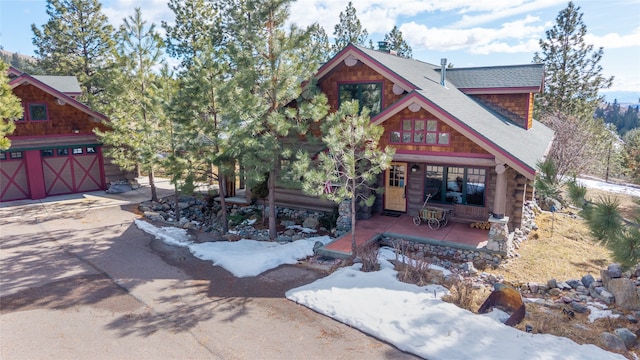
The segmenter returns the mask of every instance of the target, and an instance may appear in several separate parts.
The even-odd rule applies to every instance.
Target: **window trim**
[[[359,81],[356,80],[352,81],[341,81],[337,82],[337,94],[338,110],[341,105],[340,89],[342,85],[358,85],[357,91],[358,95],[359,113],[361,112],[363,107],[362,101],[362,85],[370,85],[372,84],[379,85],[380,89],[380,95],[379,112],[373,113],[371,109],[369,114],[370,118],[372,118],[379,114],[383,112],[384,96],[384,81]]]
[[[391,131],[389,135],[389,142],[392,144],[408,144],[415,145],[438,146],[451,146],[451,137],[449,132],[440,131],[441,127],[440,120],[431,118],[426,119],[416,118],[409,118],[407,119],[401,119],[400,124],[400,129]],[[424,130],[419,131],[415,131],[416,125],[415,124],[420,121],[424,122]],[[404,130],[404,121],[411,121],[411,130]],[[415,140],[415,134],[423,134],[422,141],[417,143]],[[435,130],[429,130],[429,122],[435,121]],[[430,135],[435,136],[435,142],[431,143],[426,141]],[[403,141],[405,134],[410,134],[410,141],[407,142]],[[446,143],[440,143],[442,136],[444,136],[448,139]],[[398,137],[398,141],[394,141],[394,135]]]
[[[429,164],[425,164],[425,169],[429,166],[442,167],[442,175],[440,188],[436,194],[440,192],[440,199],[436,200],[430,200],[430,202],[442,204],[462,205],[467,206],[486,207],[487,203],[487,183],[489,175],[489,169],[481,166],[467,166],[451,165]],[[484,180],[482,194],[482,204],[469,204],[467,200],[468,196],[473,195],[468,193],[469,185],[469,177],[474,175],[469,173],[470,169],[484,170]],[[460,191],[461,201],[460,203],[456,202],[447,201],[447,197],[449,177],[449,168],[463,168],[463,179]],[[424,198],[427,194],[427,174],[425,173],[425,179],[423,191]]]
[[[28,116],[28,120],[31,122],[44,122],[49,121],[48,107],[46,102],[31,102],[26,104],[26,113]],[[44,119],[33,119],[32,116],[32,106],[43,106],[44,108]]]

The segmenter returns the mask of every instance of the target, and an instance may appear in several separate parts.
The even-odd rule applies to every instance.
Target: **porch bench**
[[[465,205],[455,205],[453,214],[450,218],[451,221],[470,224],[480,222],[486,222],[489,217],[489,213],[488,209],[481,207]]]

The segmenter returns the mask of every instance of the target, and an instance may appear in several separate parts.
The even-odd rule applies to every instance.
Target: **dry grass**
[[[501,275],[508,281],[513,283],[526,282],[534,282],[545,283],[550,279],[564,280],[578,279],[587,274],[591,274],[598,279],[601,270],[612,262],[610,251],[593,240],[586,223],[582,218],[561,213],[552,214],[548,213],[542,213],[537,216],[536,221],[539,229],[531,232],[528,238],[517,251],[519,256],[512,259],[498,269],[490,272]]]
[[[485,300],[489,296],[490,292],[486,287],[476,288],[470,280],[456,280],[452,281],[447,281],[444,285],[448,289],[450,293],[442,297],[443,301],[451,303],[459,307],[467,310],[476,313]]]

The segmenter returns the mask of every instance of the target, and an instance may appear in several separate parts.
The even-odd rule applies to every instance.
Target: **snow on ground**
[[[388,259],[395,259],[393,249],[382,248],[379,255],[382,270],[365,273],[359,270],[359,264],[340,269],[326,277],[304,286],[286,292],[287,298],[387,342],[403,350],[431,360],[481,359],[575,359],[588,360],[625,359],[620,355],[608,352],[594,345],[580,345],[569,339],[546,334],[529,334],[503,324],[505,313],[495,312],[479,316],[440,299],[449,291],[438,284],[420,287],[398,281],[396,272]],[[144,221],[136,220],[136,225],[144,231],[169,244],[188,247],[195,256],[212,261],[214,265],[220,265],[238,277],[254,276],[285,263],[293,263],[312,254],[315,241],[327,243],[330,237],[318,237],[286,243],[262,242],[247,240],[232,242],[192,243],[185,230],[168,227],[158,228]]]
[[[630,195],[636,197],[640,197],[640,188],[624,185],[615,184],[593,179],[578,178],[577,182],[588,188],[592,188],[610,192],[614,193],[625,194]]]
[[[204,260],[210,260],[215,265],[221,266],[237,277],[245,277],[256,276],[270,269],[275,268],[283,264],[295,264],[299,260],[313,255],[314,244],[319,241],[326,245],[331,239],[327,236],[315,237],[284,243],[260,241],[242,239],[236,242],[218,242],[196,243],[190,241],[186,230],[172,227],[157,227],[144,221],[136,220],[136,225],[142,230],[171,245],[188,247],[193,255]]]

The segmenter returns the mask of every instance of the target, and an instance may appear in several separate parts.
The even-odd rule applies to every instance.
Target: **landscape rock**
[[[602,341],[605,348],[612,351],[627,351],[624,341],[619,337],[613,334],[607,332],[603,332],[600,336]]]
[[[616,336],[618,336],[623,342],[627,349],[632,349],[635,344],[637,340],[637,336],[627,328],[619,328],[614,330]]]
[[[596,281],[595,280],[591,274],[586,274],[588,275],[583,276],[581,280],[582,284],[587,288],[589,288],[592,283]]]
[[[316,230],[319,226],[319,222],[317,218],[313,217],[307,217],[304,221],[302,225],[303,227]]]
[[[580,286],[584,285],[578,280],[572,279],[565,282],[571,287],[571,288],[576,289]]]
[[[556,279],[550,279],[549,281],[548,279],[547,286],[550,288],[555,288],[557,287],[557,283]]]
[[[622,267],[620,264],[614,263],[615,264],[610,264],[607,269],[607,273],[610,278],[620,278],[622,275]]]
[[[614,296],[616,304],[618,307],[629,310],[636,310],[640,309],[640,299],[638,295],[637,289],[633,280],[624,278],[615,278],[610,280],[607,288],[610,293]]]
[[[589,310],[588,307],[578,302],[572,302],[571,305],[572,310],[577,313],[585,313]]]

